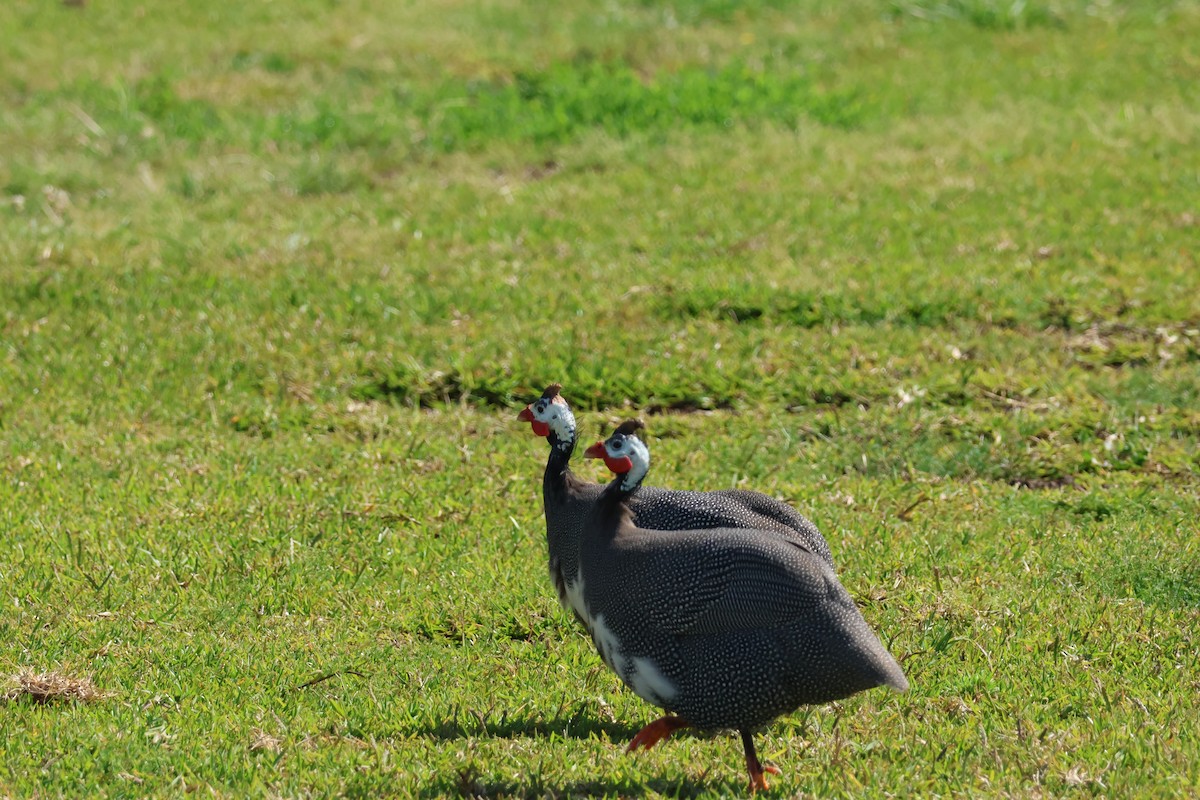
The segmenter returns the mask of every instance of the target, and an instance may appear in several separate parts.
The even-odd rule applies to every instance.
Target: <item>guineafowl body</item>
[[[562,591],[589,631],[602,658],[637,695],[673,714],[645,728],[630,746],[652,745],[678,727],[733,728],[741,732],[753,789],[767,786],[754,750],[751,731],[802,705],[828,702],[880,685],[904,691],[909,685],[899,665],[878,640],[826,562],[801,544],[770,531],[738,528],[660,532],[637,526],[630,505],[649,467],[649,452],[635,434],[641,423],[624,423],[609,439],[588,449],[587,456],[602,458],[618,475],[593,503],[571,570],[564,572]]]

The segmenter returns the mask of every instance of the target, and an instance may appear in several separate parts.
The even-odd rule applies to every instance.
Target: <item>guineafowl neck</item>
[[[550,571],[559,593],[560,601],[567,605],[566,585],[575,581],[578,568],[579,533],[582,520],[586,518],[587,511],[580,507],[580,492],[584,485],[569,470],[569,463],[574,447],[573,443],[568,447],[560,448],[552,445],[544,476],[543,495],[548,550],[550,558]]]
[[[573,441],[564,446],[552,445],[544,474],[544,496],[548,502],[552,497],[559,499],[566,493],[569,484],[573,477],[569,468],[570,459],[576,446]]]
[[[604,487],[596,503],[593,517],[599,524],[594,528],[595,532],[603,534],[601,538],[605,538],[616,535],[623,522],[627,520],[632,521],[632,513],[628,506],[628,500],[641,483],[634,485],[631,490],[624,487],[623,476],[619,476]]]

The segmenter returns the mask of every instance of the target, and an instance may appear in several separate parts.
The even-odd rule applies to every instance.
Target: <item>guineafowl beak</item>
[[[518,420],[525,422],[534,422],[534,417],[531,408],[528,404],[518,415]]]
[[[585,453],[585,458],[606,458],[607,454],[603,442],[597,441],[596,443],[588,447]]]

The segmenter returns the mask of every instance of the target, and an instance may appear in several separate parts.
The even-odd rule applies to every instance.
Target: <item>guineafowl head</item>
[[[554,383],[548,386],[539,399],[528,405],[518,416],[519,420],[529,422],[534,433],[540,436],[547,437],[552,447],[568,449],[574,446],[576,439],[576,425],[574,416],[567,402],[561,395],[561,384]]]
[[[597,442],[586,450],[585,456],[589,458],[601,458],[610,470],[621,477],[621,487],[623,491],[630,492],[637,488],[641,483],[648,471],[650,458],[648,448],[636,434],[645,426],[640,420],[627,420],[620,425],[609,438],[601,442]]]

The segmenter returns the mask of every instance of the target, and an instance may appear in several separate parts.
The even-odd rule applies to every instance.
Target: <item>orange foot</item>
[[[779,769],[771,765],[763,765],[758,759],[753,742],[752,735],[748,729],[740,729],[740,733],[744,747],[745,755],[745,761],[749,774],[749,789],[752,794],[758,790],[768,790],[769,786],[765,778],[764,772],[776,775],[781,774]]]
[[[764,773],[769,773],[773,775],[780,775],[781,771],[776,767],[772,765],[763,765],[759,763],[756,770],[753,766],[750,769],[750,782],[749,786],[751,794],[758,790],[767,791],[770,787],[766,780]]]
[[[643,747],[648,750],[660,741],[670,736],[675,731],[690,724],[678,717],[667,715],[646,726],[638,732],[628,746],[626,752],[634,752],[639,747]]]

